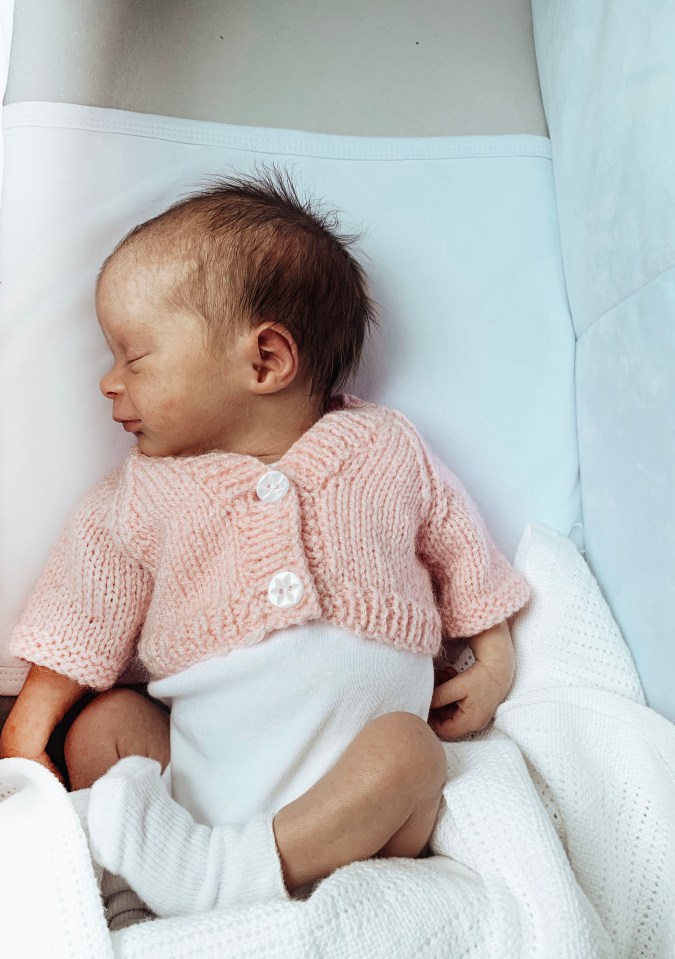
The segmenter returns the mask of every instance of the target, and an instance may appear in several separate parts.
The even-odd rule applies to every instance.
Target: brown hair
[[[121,240],[102,265],[98,280],[115,254],[129,243],[148,245],[172,282],[167,298],[169,304],[197,313],[204,321],[210,350],[221,350],[232,335],[271,320],[285,326],[298,344],[301,377],[310,379],[310,395],[320,394],[322,414],[333,394],[360,362],[365,335],[377,323],[374,301],[368,293],[366,272],[348,249],[362,234],[340,234],[337,211],[324,209],[314,200],[300,198],[287,169],[272,167],[256,169],[256,176],[216,176],[202,190],[188,195],[157,216],[135,227]]]

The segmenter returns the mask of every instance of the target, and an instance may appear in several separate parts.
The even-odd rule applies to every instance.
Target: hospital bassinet
[[[365,227],[361,248],[384,322],[382,336],[371,343],[349,391],[403,410],[472,492],[499,546],[537,581],[536,601],[513,629],[521,644],[515,688],[491,731],[447,747],[449,785],[431,859],[353,863],[320,884],[311,899],[232,915],[160,920],[109,936],[64,789],[45,770],[24,760],[0,760],[0,953],[10,956],[54,955],[187,956],[668,956],[675,950],[672,891],[660,880],[674,864],[672,804],[675,562],[675,393],[674,66],[675,12],[672,2],[525,0],[406,4],[189,4],[37,3],[0,6],[0,83],[8,78],[2,117],[0,431],[0,637],[7,637],[65,517],[84,490],[124,457],[129,439],[114,432],[105,401],[91,403],[107,357],[93,314],[93,283],[99,263],[123,234],[217,172],[250,171],[259,160],[287,163],[307,188],[341,210],[345,229]],[[614,783],[632,782],[630,802],[652,826],[635,890],[597,875],[606,850],[590,856],[594,820]],[[563,795],[581,797],[581,783],[561,787],[564,750],[576,751],[586,729],[633,744],[631,772],[600,771],[585,813],[574,816]],[[519,850],[504,847],[504,813],[486,807],[474,821],[472,799],[496,789],[503,765],[523,791]],[[23,683],[27,668],[0,649],[0,695],[5,716]],[[547,712],[546,738],[537,745],[517,717],[552,709],[553,688],[559,726]],[[545,893],[515,868],[524,855],[533,863],[546,847],[553,860],[538,863],[550,879]],[[633,848],[627,841],[615,848],[614,875],[620,877]],[[605,726],[573,724],[589,707],[603,711]],[[557,896],[560,912],[548,928],[542,917]],[[119,683],[142,683],[146,677],[134,666]],[[550,629],[563,631],[534,642],[535,625]],[[635,915],[622,902],[652,903]]]

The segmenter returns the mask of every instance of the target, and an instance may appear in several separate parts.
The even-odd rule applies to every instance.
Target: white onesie
[[[256,644],[213,655],[172,676],[147,683],[147,693],[170,707],[170,761],[162,777],[172,797],[189,811],[195,820],[210,826],[222,823],[244,823],[258,812],[278,810],[304,793],[334,765],[344,750],[369,721],[388,712],[407,710],[427,721],[434,687],[433,657],[357,636],[346,630],[319,620],[272,632]]]

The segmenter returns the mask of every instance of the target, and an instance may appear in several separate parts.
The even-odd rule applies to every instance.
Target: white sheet
[[[285,957],[446,959],[460,955],[491,959],[672,959],[675,941],[675,728],[646,705],[629,653],[589,568],[568,539],[540,524],[530,524],[524,533],[513,565],[532,585],[532,601],[514,617],[512,630],[517,653],[516,681],[490,728],[459,742],[444,744],[448,762],[448,780],[427,859],[368,860],[343,866],[320,882],[309,899],[241,907],[230,912],[153,920],[106,936],[84,834],[64,788],[44,767],[25,759],[0,760],[0,822],[2,921],[0,951],[9,955],[48,955],[54,959],[96,959],[112,955],[126,959]]]
[[[13,414],[0,416],[0,637],[8,636],[65,518],[82,492],[122,459],[130,440],[111,420],[110,404],[98,392],[98,380],[108,367],[109,353],[94,317],[94,279],[103,259],[130,226],[155,214],[217,172],[252,169],[256,160],[289,164],[302,188],[342,210],[342,228],[367,230],[360,249],[381,309],[381,332],[367,346],[362,370],[347,387],[358,395],[401,409],[471,491],[499,547],[511,555],[528,520],[537,519],[565,532],[581,520],[574,401],[574,344],[561,271],[548,139],[532,136],[408,138],[344,137],[274,129],[258,129],[62,104],[13,104],[4,110],[7,164],[0,232],[0,298],[0,408]],[[26,667],[2,652],[0,638],[0,694],[18,694]]]

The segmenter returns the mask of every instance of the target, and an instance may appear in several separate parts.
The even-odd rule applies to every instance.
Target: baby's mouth
[[[122,425],[125,431],[135,433],[140,431],[141,424],[141,420],[132,420],[128,421],[123,421]]]

